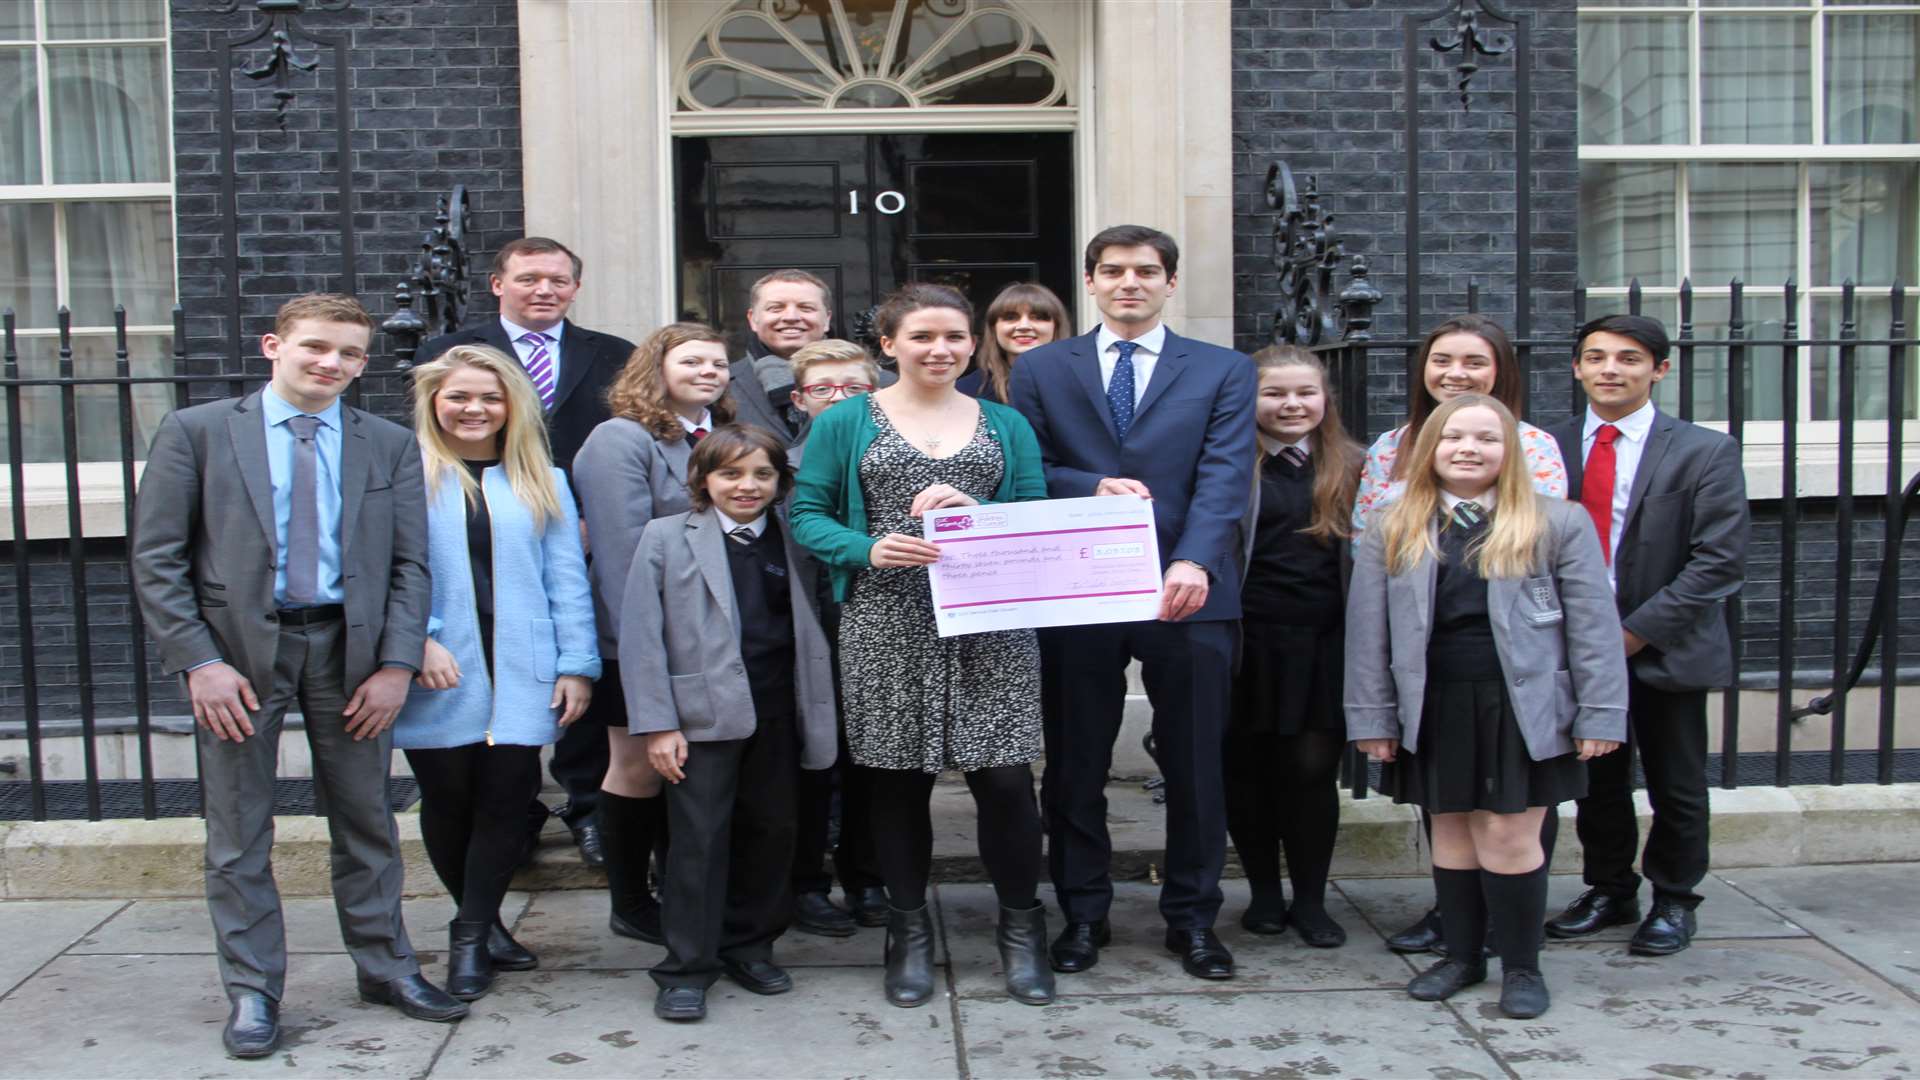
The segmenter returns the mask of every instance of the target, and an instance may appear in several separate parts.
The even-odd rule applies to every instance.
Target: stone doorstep
[[[1885,786],[1713,789],[1714,869],[1910,860],[1920,848],[1920,784]],[[0,823],[0,894],[5,899],[198,897],[203,894],[202,855],[204,828],[197,818],[147,821]],[[1416,814],[1381,797],[1344,801],[1333,875],[1350,878],[1425,874],[1428,866]],[[1149,880],[1162,856],[1161,810],[1137,782],[1116,781],[1108,787],[1116,879]],[[275,873],[285,895],[325,895],[329,889],[328,836],[324,820],[305,816],[276,818]],[[980,880],[983,875],[975,847],[973,803],[963,784],[940,784],[934,795],[935,875],[942,881]],[[583,866],[564,826],[551,822],[533,864],[517,875],[515,889],[538,890],[604,887],[604,873]],[[399,816],[410,894],[440,893],[420,839],[416,813]],[[1553,869],[1564,873],[1579,870],[1571,805],[1561,807],[1563,824]],[[1644,838],[1649,810],[1642,792],[1637,797]],[[1239,876],[1238,864],[1229,848],[1228,876]]]

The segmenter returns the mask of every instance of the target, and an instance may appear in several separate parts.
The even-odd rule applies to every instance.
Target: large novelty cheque
[[[1158,617],[1163,582],[1151,501],[1133,496],[1097,497],[957,507],[929,512],[923,517],[923,537],[940,547],[940,558],[929,570],[938,633],[944,637],[985,631],[1148,620]]]

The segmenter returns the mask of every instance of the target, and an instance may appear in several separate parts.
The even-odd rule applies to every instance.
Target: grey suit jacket
[[[278,636],[274,600],[276,533],[264,422],[258,393],[195,406],[167,415],[156,431],[138,493],[131,565],[133,585],[167,673],[177,673],[212,659],[224,659],[246,677],[263,699],[272,689]],[[357,409],[343,406],[341,552],[347,626],[344,684],[353,689],[379,667],[394,662],[417,670],[422,661],[431,597],[427,557],[426,506],[418,445],[408,430]]]
[[[1671,692],[1731,687],[1735,680],[1726,604],[1744,585],[1746,549],[1751,527],[1740,446],[1729,436],[1658,412],[1634,479],[1615,563],[1617,602],[1623,625],[1650,644],[1629,660],[1633,675],[1650,686]],[[1584,412],[1549,431],[1559,443],[1568,471],[1570,499],[1579,498],[1584,470]]]
[[[1627,727],[1627,676],[1619,622],[1606,581],[1605,568],[1591,521],[1577,504],[1536,495],[1550,525],[1537,550],[1533,570],[1526,578],[1488,580],[1489,619],[1512,706],[1532,758],[1541,761],[1573,751],[1575,738],[1624,741]],[[1387,574],[1382,529],[1375,527],[1363,534],[1348,599],[1346,630],[1345,708],[1349,739],[1395,738],[1409,751],[1417,749],[1427,675],[1426,658],[1438,565],[1430,553],[1405,574]]]
[[[597,426],[584,442],[574,460],[573,483],[587,529],[594,602],[602,657],[615,657],[617,650],[620,602],[625,593],[627,575],[643,531],[651,520],[689,510],[687,478],[692,449],[686,439],[662,443],[637,421],[616,417]]]
[[[690,742],[747,739],[756,730],[757,720],[740,646],[740,616],[727,560],[725,530],[717,513],[710,509],[660,518],[647,525],[627,578],[619,659],[631,734],[681,730]],[[830,652],[815,610],[817,566],[782,524],[795,633],[797,703],[800,713],[803,769],[827,769],[838,753],[836,711]]]

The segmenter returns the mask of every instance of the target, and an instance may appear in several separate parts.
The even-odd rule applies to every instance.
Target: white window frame
[[[178,299],[177,199],[175,181],[116,183],[54,183],[49,50],[67,47],[160,46],[165,70],[171,72],[171,5],[162,2],[163,26],[157,37],[48,38],[47,7],[61,0],[33,0],[33,38],[0,41],[0,50],[31,50],[35,57],[41,178],[39,183],[0,186],[0,205],[50,203],[53,211],[55,306],[72,306],[67,243],[67,208],[71,203],[167,200],[174,240],[173,290]],[[69,535],[65,462],[28,462],[21,467],[28,539],[62,539]],[[83,534],[90,538],[120,536],[125,534],[124,493],[119,460],[78,462]],[[0,467],[0,541],[14,541],[12,512],[14,501],[10,467]],[[165,153],[169,177],[173,176],[175,161],[171,77],[165,84],[167,127]],[[22,345],[31,340],[58,340],[58,327],[17,327],[15,337]],[[127,338],[170,336],[175,328],[170,324],[129,324]],[[113,325],[72,325],[73,340],[113,338]],[[135,461],[136,478],[145,462]]]

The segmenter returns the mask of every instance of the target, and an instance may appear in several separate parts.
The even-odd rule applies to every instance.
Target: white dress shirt
[[[1441,488],[1440,495],[1443,511],[1450,517],[1455,507],[1463,502],[1472,501],[1485,512],[1491,513],[1495,505],[1497,488],[1491,488],[1469,500]]]
[[[1294,441],[1290,442],[1275,439],[1261,432],[1258,437],[1268,457],[1276,456],[1286,448],[1296,446],[1311,457],[1313,441],[1311,432]]]
[[[757,539],[765,533],[768,524],[765,512],[746,523],[739,522],[724,514],[720,513],[725,531],[730,534],[742,527],[747,528],[753,538]]]
[[[696,431],[703,429],[708,432],[713,431],[712,415],[709,409],[704,409],[698,422],[690,421],[683,415],[676,413],[676,418],[686,432],[690,435]]]
[[[1151,330],[1132,340],[1137,347],[1131,357],[1134,373],[1134,404],[1138,406],[1149,384],[1158,357],[1163,350],[1167,332],[1164,323],[1158,323]],[[1096,345],[1103,390],[1110,386],[1118,358],[1116,344],[1124,339],[1113,333],[1103,322],[1097,332]]]
[[[564,321],[544,331],[536,331],[517,325],[503,316],[499,320],[524,369],[532,353],[532,346],[521,340],[528,333],[541,333],[548,339],[547,350],[552,371],[554,385],[557,390],[561,383],[563,347],[561,341],[565,325]]]
[[[1595,446],[1597,428],[1611,422],[1620,432],[1613,442],[1615,468],[1608,550],[1613,557],[1608,560],[1608,584],[1617,591],[1615,568],[1635,476],[1644,454],[1656,415],[1655,407],[1650,400],[1633,413],[1616,421],[1607,421],[1597,416],[1589,405],[1586,413],[1582,442],[1583,486],[1585,474],[1584,465]],[[1574,492],[1576,500],[1580,493]]]

